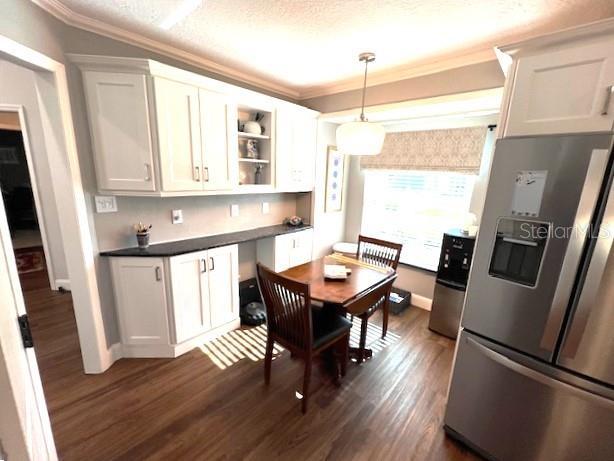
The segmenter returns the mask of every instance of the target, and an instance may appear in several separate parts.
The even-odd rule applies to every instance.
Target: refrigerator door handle
[[[472,338],[468,337],[466,341],[484,355],[493,361],[521,375],[547,386],[573,395],[583,400],[589,401],[595,404],[606,408],[610,410],[614,410],[614,401],[590,392],[583,389],[553,378],[514,361],[507,357],[481,344]]]
[[[595,206],[597,201],[607,164],[609,149],[593,149],[579,202],[561,269],[542,338],[540,344],[541,348],[548,351],[554,351],[563,321],[564,316],[567,309],[573,286]]]
[[[614,184],[610,190],[602,222],[600,225],[594,249],[577,305],[572,313],[572,323],[565,337],[561,355],[564,358],[574,359],[581,341],[590,316],[591,309],[595,303],[612,248],[614,236]]]

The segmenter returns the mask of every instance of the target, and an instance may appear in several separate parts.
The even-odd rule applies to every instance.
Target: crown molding
[[[57,0],[30,0],[35,4],[59,20],[68,25],[133,45],[137,45],[150,51],[158,53],[235,80],[244,83],[294,99],[299,99],[300,93],[295,89],[274,83],[228,66],[220,64],[196,54],[166,43],[108,24],[96,19],[80,14],[69,8]]]
[[[498,51],[511,56],[514,56],[525,50],[530,50],[530,52],[541,50],[577,40],[614,33],[614,18],[609,18],[571,27],[553,32],[531,36],[522,40],[496,47]]]
[[[401,66],[388,70],[377,73],[369,74],[368,81],[368,87],[397,82],[403,80],[432,74],[452,69],[485,62],[494,61],[497,59],[493,48],[490,47],[457,56],[452,56],[444,57],[438,60],[415,64]],[[363,84],[363,76],[360,76],[331,84],[311,87],[300,91],[300,100],[309,99],[354,90],[361,89]]]
[[[249,85],[300,101],[362,88],[362,75],[334,83],[298,88],[277,84],[270,81],[213,61],[195,53],[180,48],[101,21],[78,13],[66,6],[59,0],[30,0],[35,4],[65,24],[116,40],[143,48]],[[390,83],[440,72],[469,65],[497,60],[492,47],[488,47],[460,55],[446,55],[434,60],[400,66],[392,69],[370,74],[368,83],[369,87]]]

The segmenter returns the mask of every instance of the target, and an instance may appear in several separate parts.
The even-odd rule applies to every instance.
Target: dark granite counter
[[[279,235],[297,232],[303,230],[312,228],[312,225],[304,225],[296,227],[281,224],[279,225],[269,226],[242,231],[176,241],[149,245],[147,249],[141,249],[134,247],[110,251],[105,251],[100,253],[101,256],[115,257],[167,257],[210,249]]]

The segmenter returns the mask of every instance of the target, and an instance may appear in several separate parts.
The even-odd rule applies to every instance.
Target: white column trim
[[[36,74],[35,82],[48,154],[54,166],[51,170],[52,180],[60,220],[60,227],[71,286],[74,307],[85,373],[101,373],[111,366],[116,359],[115,353],[107,347],[94,261],[94,255],[80,170],[70,103],[65,65],[45,55],[16,42],[7,37],[0,35],[0,55],[18,64],[35,70]]]

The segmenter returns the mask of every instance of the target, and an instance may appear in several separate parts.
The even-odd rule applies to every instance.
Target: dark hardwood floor
[[[264,328],[235,331],[219,340],[176,359],[121,359],[102,375],[83,375],[71,296],[39,287],[25,293],[35,344],[59,456],[63,460],[242,460],[478,460],[476,456],[445,436],[441,426],[454,343],[427,330],[428,312],[413,307],[400,316],[391,316],[387,341],[374,344],[374,359],[360,366],[351,363],[340,388],[335,387],[322,363],[314,371],[309,412],[302,416],[297,395],[301,388],[302,362],[290,358],[287,351],[279,352],[273,363],[271,385],[267,388],[263,382]],[[372,334],[377,337],[376,325]]]

